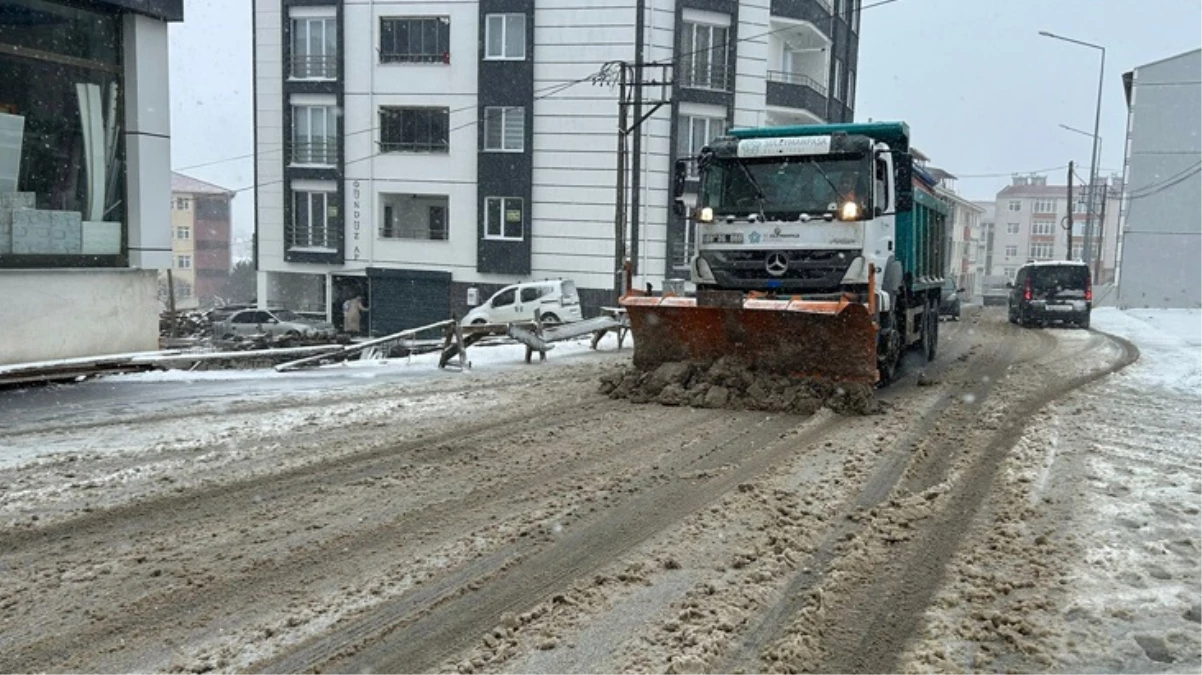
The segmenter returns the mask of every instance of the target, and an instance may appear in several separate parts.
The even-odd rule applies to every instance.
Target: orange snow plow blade
[[[716,304],[699,305],[696,298],[628,295],[620,300],[628,315],[634,339],[634,365],[641,369],[652,369],[663,363],[688,360],[707,362],[729,355],[740,359],[757,370],[798,377],[808,377],[832,381],[877,383],[876,329],[867,307],[857,302],[745,299],[731,306]]]

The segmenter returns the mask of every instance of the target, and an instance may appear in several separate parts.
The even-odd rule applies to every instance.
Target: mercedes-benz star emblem
[[[769,253],[766,259],[765,266],[767,271],[770,275],[778,277],[784,274],[788,268],[788,258],[784,253],[778,252]]]

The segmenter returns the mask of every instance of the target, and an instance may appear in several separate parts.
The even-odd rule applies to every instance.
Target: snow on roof
[[[173,193],[207,194],[228,195],[232,195],[233,191],[176,172],[172,172],[171,188]]]
[[[1032,261],[1024,264],[1023,266],[1056,266],[1071,265],[1084,266],[1088,267],[1088,264],[1082,261],[1076,260],[1043,260],[1041,261]]]

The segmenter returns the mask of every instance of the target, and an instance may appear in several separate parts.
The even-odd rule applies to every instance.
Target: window
[[[489,151],[522,152],[524,148],[524,115],[525,109],[521,107],[486,107],[484,118],[484,150]]]
[[[1054,221],[1048,220],[1035,220],[1032,224],[1032,235],[1050,235],[1054,234],[1054,229],[1055,225]]]
[[[408,108],[384,107],[380,109],[381,152],[420,152],[449,153],[449,108]]]
[[[293,195],[293,203],[292,226],[287,238],[289,250],[304,250],[326,252],[334,249],[334,240],[331,229],[332,202],[337,194],[330,192],[321,192],[295,191]]]
[[[1006,228],[1006,234],[1019,234],[1020,230],[1020,224],[1016,222],[1008,222]]]
[[[334,165],[337,159],[336,124],[333,106],[293,106],[293,139],[292,158],[294,163],[305,164]]]
[[[181,240],[187,240],[191,238],[190,233],[190,228],[186,227],[175,227],[175,238]]]
[[[860,18],[862,13],[861,8],[862,0],[854,0],[856,6],[853,12],[852,25],[853,23],[853,30],[857,35],[860,31]]]
[[[298,79],[332,79],[336,77],[338,60],[337,51],[337,26],[335,17],[297,18],[292,20],[291,77]]]
[[[381,194],[382,206],[382,218],[379,237],[389,239],[407,239],[445,241],[448,237],[448,197],[439,195],[395,194]]]
[[[520,296],[520,301],[523,303],[528,303],[536,301],[542,296],[542,289],[535,287],[527,287],[521,289]]]
[[[524,211],[522,198],[512,197],[486,197],[485,202],[485,237],[489,239],[496,239],[519,240],[523,238]]]
[[[183,197],[178,197],[174,199],[173,209],[177,210],[184,211],[190,210],[191,206],[191,199]]]
[[[1074,244],[1072,248],[1071,259],[1074,260],[1082,260],[1083,248],[1083,244]]]
[[[1021,211],[1021,200],[1010,200],[1008,204],[1008,209],[1013,212],[1017,212]]]
[[[847,94],[847,106],[854,108],[856,89],[855,91],[856,73],[854,69],[849,69],[848,75]]]
[[[383,17],[381,23],[379,59],[381,63],[450,63],[450,17]]]
[[[192,269],[192,259],[190,255],[178,255],[175,260],[175,267],[178,269]]]
[[[2,2],[0,30],[5,49],[0,50],[0,173],[0,268],[23,267],[126,266],[122,244],[126,234],[126,125],[121,97],[127,93],[122,74],[129,71],[121,56],[122,14],[97,12],[78,6],[84,3]],[[163,225],[143,223],[144,233]]]
[[[1081,199],[1075,203],[1074,208],[1074,213],[1081,214],[1087,212],[1087,205],[1085,200]]]
[[[683,158],[696,158],[703,147],[725,131],[726,123],[724,118],[718,118],[681,115],[680,120],[680,126],[678,130],[678,157]],[[697,167],[695,162],[689,162],[689,174],[692,178],[697,176]]]
[[[493,308],[514,305],[516,298],[516,288],[511,288],[502,291],[495,296],[492,301],[491,304]]]
[[[1030,244],[1030,258],[1037,260],[1045,260],[1053,258],[1053,244],[1049,242],[1038,242]]]
[[[681,49],[683,73],[682,84],[687,87],[725,91],[729,90],[728,65],[728,27],[686,22],[683,24]]]
[[[1056,213],[1056,199],[1036,199],[1034,205],[1034,212],[1042,214]]]
[[[1018,249],[1017,245],[1007,245],[1005,248],[1005,256],[1007,259],[1014,258],[1018,257]]]
[[[833,96],[835,100],[842,101],[844,97],[842,71],[843,64],[841,60],[836,58],[834,61],[834,79]]]
[[[485,60],[524,60],[526,55],[525,45],[526,41],[526,16],[522,14],[487,14],[485,21]]]

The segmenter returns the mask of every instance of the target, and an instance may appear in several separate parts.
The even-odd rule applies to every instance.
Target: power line
[[[1141,188],[1136,192],[1129,193],[1127,199],[1131,201],[1153,196],[1162,192],[1202,172],[1202,162],[1201,162],[1165,180],[1158,184],[1154,184]]]

